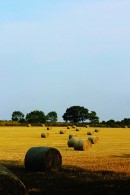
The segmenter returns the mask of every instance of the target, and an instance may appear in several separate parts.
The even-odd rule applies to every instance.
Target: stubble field
[[[71,134],[77,135],[77,138],[87,139],[90,136],[86,134],[88,130],[95,130],[96,128],[92,128],[81,127],[79,131],[74,128],[67,129],[66,127],[53,127],[49,130],[47,130],[47,127],[0,127],[0,164],[6,167],[20,178],[27,188],[30,195],[38,195],[43,194],[48,195],[55,194],[59,195],[60,194],[74,195],[78,194],[86,194],[90,195],[99,193],[100,194],[110,194],[114,195],[119,194],[125,195],[130,194],[130,128],[97,128],[101,130],[98,132],[94,132],[94,135],[98,137],[99,141],[92,145],[90,149],[83,151],[77,151],[72,147],[68,147],[67,143],[70,135]],[[62,169],[57,172],[26,172],[24,165],[24,160],[26,153],[30,148],[35,146],[46,146],[53,147],[59,150],[62,156]],[[49,136],[46,138],[41,138],[41,132],[48,132]],[[60,134],[60,130],[66,130],[66,133]]]

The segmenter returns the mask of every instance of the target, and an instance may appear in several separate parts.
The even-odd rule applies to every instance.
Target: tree
[[[29,113],[27,113],[26,117],[26,121],[29,123],[36,123],[34,124],[43,123],[47,120],[46,119],[44,112],[36,110],[34,111],[33,111]]]
[[[49,112],[46,116],[46,120],[50,122],[56,122],[58,117],[57,118],[57,113],[54,111]]]
[[[12,121],[16,121],[20,122],[24,120],[24,114],[22,112],[18,111],[14,111],[12,114],[12,119],[11,117]]]
[[[89,113],[89,118],[90,122],[94,124],[99,123],[99,118],[96,113],[95,111],[91,111],[91,113]]]
[[[88,119],[89,119],[89,115],[88,111],[89,111],[88,109],[80,106],[73,106],[69,108],[67,108],[67,109],[65,113],[64,113],[62,117],[64,121],[68,122],[67,121],[73,122],[77,123],[75,122],[83,122]]]

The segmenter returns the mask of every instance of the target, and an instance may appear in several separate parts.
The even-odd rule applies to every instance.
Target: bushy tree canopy
[[[12,114],[12,121],[16,121],[20,122],[20,121],[24,120],[24,114],[22,112],[18,111],[14,111]]]
[[[57,113],[54,111],[49,112],[46,116],[46,120],[49,122],[56,122],[57,120]]]
[[[67,108],[67,109],[65,113],[64,113],[62,117],[63,117],[63,120],[67,122],[67,121],[74,122],[83,122],[88,119],[89,119],[89,115],[88,111],[89,111],[88,109],[80,106],[73,106],[69,108]]]
[[[43,111],[40,111],[37,110],[33,111],[29,113],[27,113],[26,117],[26,121],[29,123],[44,123],[46,121],[46,117]]]

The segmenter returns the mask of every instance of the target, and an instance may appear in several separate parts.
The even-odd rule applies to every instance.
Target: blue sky
[[[113,119],[117,121],[126,118],[130,118],[130,26],[130,0],[80,0],[53,0],[47,1],[37,0],[23,0],[21,1],[13,0],[0,1],[0,84],[1,93],[0,98],[0,120],[10,120],[12,115],[13,111],[22,111],[26,117],[26,114],[34,110],[41,110],[46,114],[51,111],[56,111],[58,115],[58,121],[62,121],[62,116],[69,107],[76,105],[83,106],[91,111],[95,111],[99,117],[100,121]]]

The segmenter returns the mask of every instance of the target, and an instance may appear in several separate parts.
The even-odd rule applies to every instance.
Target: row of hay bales
[[[94,137],[93,133],[94,135],[94,132],[98,132],[101,130],[99,129],[94,129],[96,130],[88,131],[87,130],[87,135],[92,135],[90,136],[87,138],[82,139],[78,138],[77,139],[77,135],[73,135],[71,134],[70,133],[69,138],[67,142],[68,147],[73,147],[75,151],[76,150],[79,150],[84,151],[90,149],[92,146],[92,144],[96,144],[99,140],[99,137],[95,135]]]

